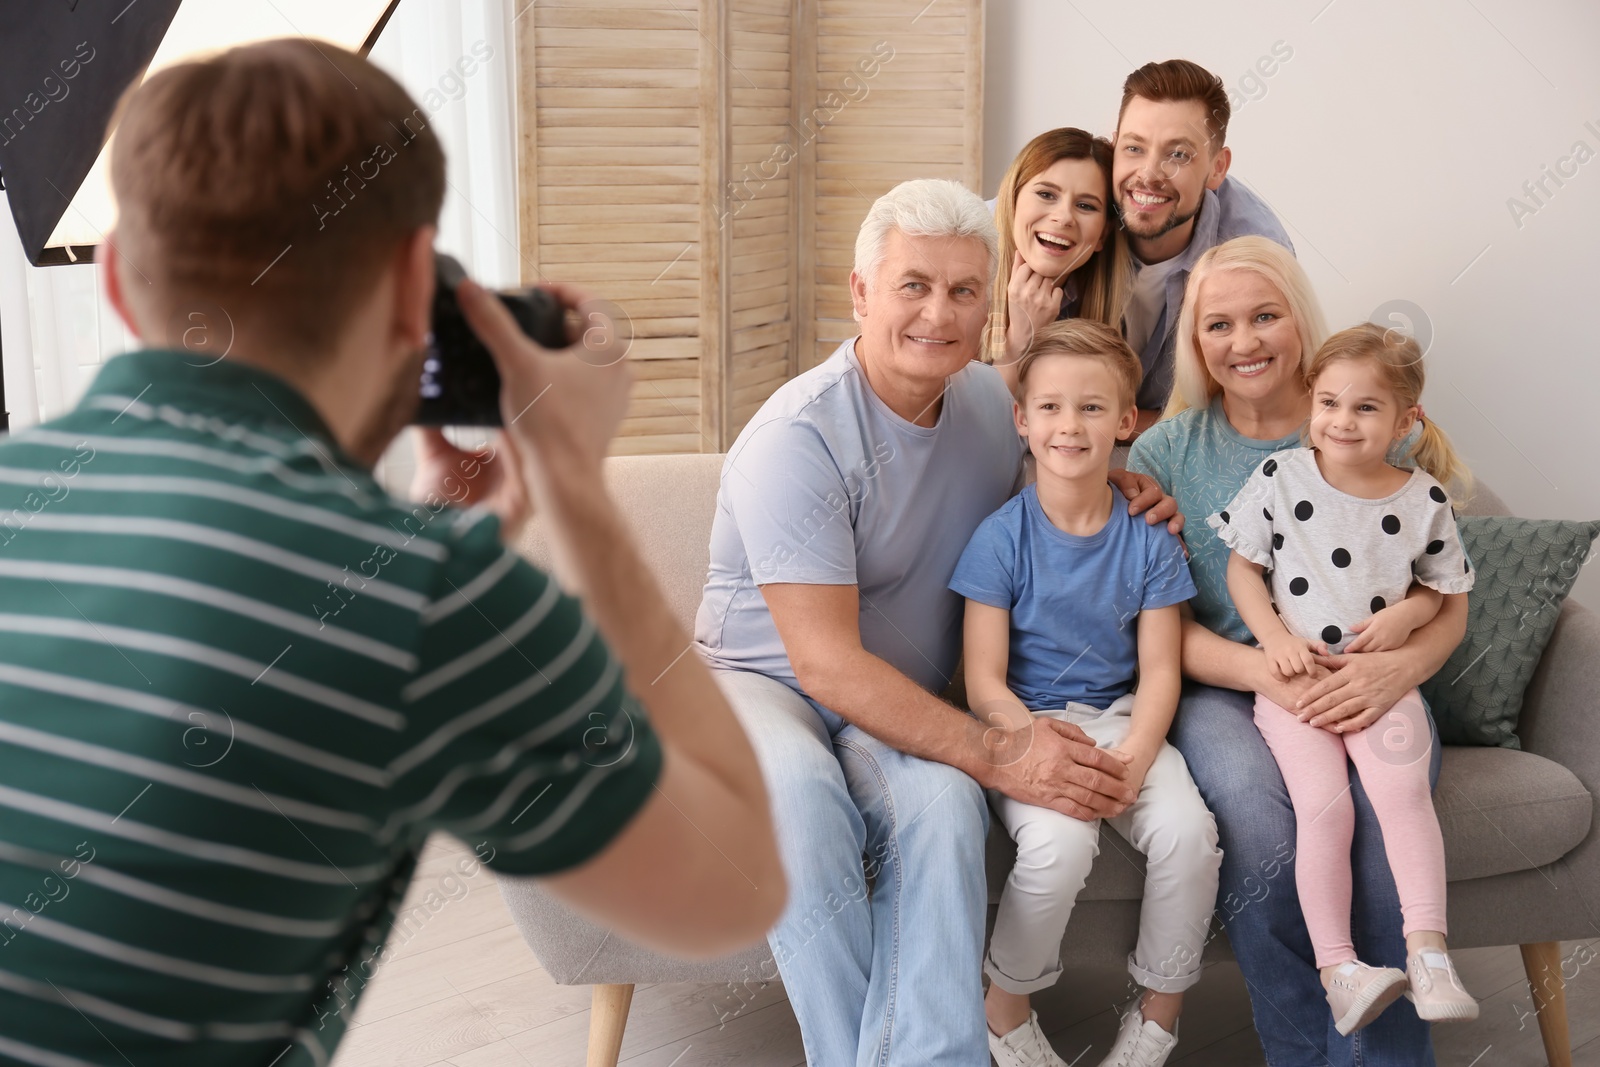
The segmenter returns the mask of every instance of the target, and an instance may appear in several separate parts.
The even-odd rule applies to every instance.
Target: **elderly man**
[[[993,221],[980,198],[953,181],[904,182],[873,204],[859,233],[850,284],[861,335],[775,392],[737,439],[724,467],[712,534],[710,574],[696,624],[696,641],[751,738],[768,785],[791,891],[789,907],[769,938],[813,1065],[980,1065],[989,1062],[980,978],[986,904],[984,787],[1083,818],[1112,815],[1133,799],[1122,766],[1073,726],[1051,719],[1039,732],[992,730],[934,695],[950,682],[960,653],[961,599],[946,588],[955,564],[976,526],[1022,485],[1024,447],[1012,425],[1010,396],[995,368],[976,362],[998,246]],[[1118,483],[1155,522],[1176,512],[1147,482],[1119,472]]]

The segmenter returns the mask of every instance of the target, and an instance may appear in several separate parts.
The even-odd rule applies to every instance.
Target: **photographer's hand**
[[[532,514],[532,507],[517,452],[500,433],[486,448],[471,451],[458,448],[436,428],[419,427],[414,437],[416,469],[411,488],[411,498],[422,502],[431,496],[441,498],[458,507],[486,506],[501,519],[501,539],[508,545],[515,545],[523,526]]]
[[[561,350],[546,350],[527,336],[496,297],[467,279],[458,286],[458,301],[470,326],[489,350],[501,375],[502,438],[515,450],[534,508],[545,517],[551,552],[552,570],[564,588],[580,598],[593,587],[594,576],[580,558],[593,543],[580,528],[592,519],[590,507],[613,510],[604,488],[602,468],[611,440],[626,411],[631,372],[612,323],[582,292],[565,286],[547,286],[562,308],[582,316],[582,333],[577,342]]]
[[[611,441],[627,409],[631,372],[625,348],[609,318],[586,293],[561,285],[546,286],[564,310],[577,313],[581,320],[579,339],[563,350],[545,350],[524,334],[498,299],[469,280],[458,286],[458,301],[471,327],[490,350],[502,378],[501,409],[506,436],[517,447],[536,488],[563,474],[577,474],[594,484]]]

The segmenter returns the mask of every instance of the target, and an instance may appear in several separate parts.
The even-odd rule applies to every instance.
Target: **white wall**
[[[1526,3],[1506,0],[1244,0],[1199,4],[1189,0],[992,0],[987,9],[984,194],[991,197],[1004,169],[1026,140],[1050,126],[1075,125],[1110,136],[1124,76],[1144,62],[1179,57],[1195,60],[1223,78],[1235,93],[1232,170],[1278,210],[1317,289],[1333,329],[1364,320],[1389,300],[1406,300],[1419,307],[1432,334],[1426,410],[1453,436],[1473,470],[1523,516],[1600,519],[1600,122],[1600,6],[1584,0]],[[1578,172],[1535,202],[1521,188],[1572,153],[1580,140],[1592,158],[1563,165]],[[1589,607],[1600,608],[1600,565],[1590,565],[1574,594]],[[1279,41],[1293,53],[1265,79],[1251,70]],[[1515,220],[1507,200],[1515,197],[1534,210]]]

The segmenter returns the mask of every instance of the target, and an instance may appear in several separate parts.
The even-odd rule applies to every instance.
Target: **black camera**
[[[471,330],[457,302],[456,287],[466,275],[460,263],[450,256],[436,253],[436,285],[428,346],[419,386],[421,401],[412,422],[418,425],[501,426],[500,402],[501,379],[490,352]],[[546,349],[561,349],[570,345],[565,312],[555,297],[542,289],[523,289],[496,293],[526,335]]]

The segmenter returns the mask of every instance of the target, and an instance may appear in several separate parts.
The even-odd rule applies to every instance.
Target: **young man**
[[[1208,248],[1245,234],[1266,236],[1293,251],[1292,242],[1265,202],[1228,176],[1232,153],[1225,142],[1231,110],[1226,88],[1219,78],[1188,60],[1171,60],[1142,66],[1125,79],[1114,145],[1113,186],[1117,207],[1133,251],[1136,277],[1124,318],[1126,340],[1140,358],[1145,374],[1138,398],[1140,433],[1159,417],[1172,388],[1175,333],[1186,281],[1193,264]]]
[[[434,285],[433,237],[444,188],[444,158],[422,110],[378,68],[338,47],[296,39],[265,42],[161,70],[125,99],[111,164],[119,227],[102,248],[109,301],[148,348],[110,360],[74,412],[0,443],[0,601],[0,1062],[42,1065],[104,1062],[326,1065],[376,969],[423,840],[435,828],[461,836],[493,870],[546,876],[551,892],[632,939],[686,954],[726,953],[762,936],[785,895],[763,784],[748,744],[704,666],[680,655],[687,641],[602,487],[601,464],[627,401],[627,364],[537,349],[494,297],[464,282],[457,297],[500,369],[508,428],[491,459],[426,439],[416,507],[389,499],[369,469],[416,408]],[[506,547],[533,502],[547,520],[583,606]],[[181,350],[193,316],[226,315],[234,338],[223,360]],[[600,722],[626,755],[589,751]],[[527,419],[511,419],[548,388],[559,398]],[[346,193],[337,217],[321,205],[336,182]]]
[[[1182,687],[1180,605],[1196,592],[1178,537],[1134,518],[1107,480],[1113,447],[1133,431],[1140,362],[1117,332],[1090,319],[1052,322],[1039,331],[1017,368],[1015,423],[1035,459],[1036,481],[982,522],[965,548],[949,585],[965,598],[964,650],[968,700],[982,711],[1010,705],[1026,716],[1073,723],[1126,764],[1135,800],[1110,824],[1149,859],[1139,935],[1128,969],[1144,995],[1127,1009],[1117,1040],[1101,1067],[1160,1067],[1173,1051],[1184,991],[1197,982],[1221,861],[1216,825],[1176,748],[1165,742]],[[1067,1067],[1049,1046],[1030,1007],[1030,994],[1055,984],[1062,972],[1059,949],[1073,906],[1099,851],[1100,819],[1085,820],[994,793],[990,801],[1017,845],[1017,858],[1002,894],[984,969],[992,980],[986,1000],[990,1050],[1000,1067]]]

